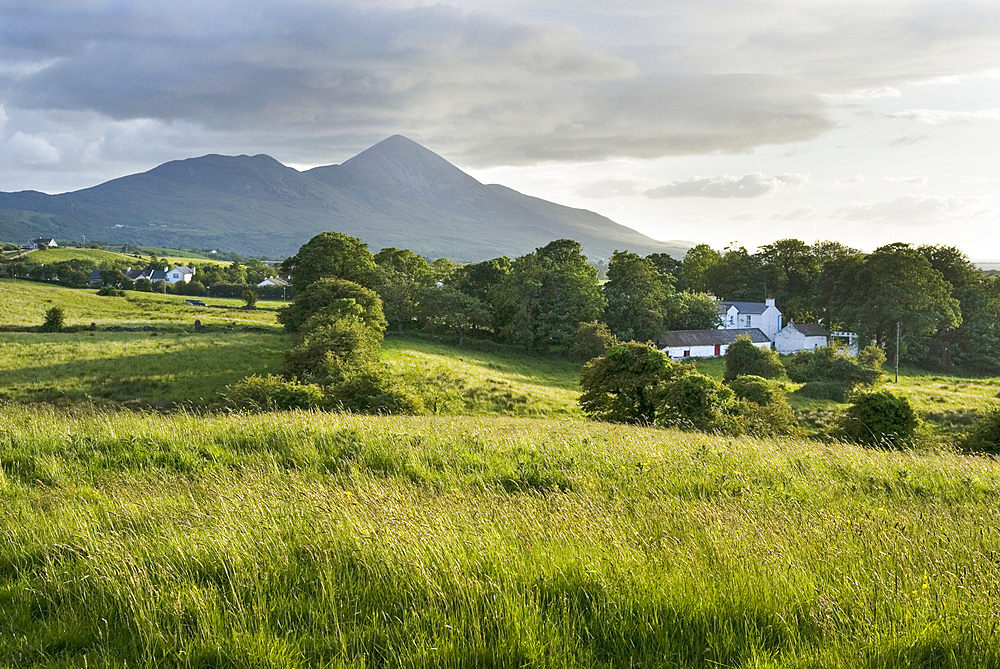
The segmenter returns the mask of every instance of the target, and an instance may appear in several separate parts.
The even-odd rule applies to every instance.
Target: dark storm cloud
[[[118,121],[144,120],[188,124],[214,132],[241,133],[308,154],[319,143],[363,143],[400,131],[474,165],[523,164],[549,160],[599,160],[611,156],[650,157],[719,151],[745,151],[759,145],[807,139],[830,128],[821,102],[782,77],[753,75],[644,74],[632,63],[583,44],[574,30],[533,25],[444,7],[372,10],[270,1],[249,3],[159,4],[138,2],[47,3],[43,6],[0,4],[0,101],[10,109],[97,113]]]

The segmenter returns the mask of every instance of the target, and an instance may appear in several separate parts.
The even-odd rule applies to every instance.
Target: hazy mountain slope
[[[341,164],[299,172],[265,155],[235,157],[212,155],[166,163],[147,172],[124,177],[87,189],[55,196],[36,192],[0,193],[0,238],[18,242],[36,236],[114,241],[199,248],[215,247],[247,254],[283,255],[295,252],[300,245],[322,230],[337,230],[362,238],[374,250],[387,246],[407,247],[431,257],[447,256],[457,260],[477,260],[504,254],[518,256],[559,237],[577,239],[592,258],[608,257],[614,249],[682,254],[684,244],[658,242],[592,212],[565,207],[495,185],[485,186],[429,150],[401,136],[393,136]]]

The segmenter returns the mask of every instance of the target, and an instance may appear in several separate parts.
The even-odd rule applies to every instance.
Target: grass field
[[[996,604],[1000,583],[1000,461],[928,445],[910,451],[881,451],[834,443],[722,437],[583,421],[577,406],[579,363],[494,350],[461,349],[410,337],[386,339],[383,358],[395,374],[416,385],[444,411],[489,415],[371,417],[301,412],[258,415],[201,412],[217,403],[226,385],[248,374],[276,372],[290,339],[277,333],[273,312],[185,307],[182,297],[130,293],[126,300],[25,282],[0,281],[0,325],[37,326],[50,306],[63,306],[72,325],[156,325],[156,332],[0,332],[0,666],[84,667],[669,667],[762,669],[1000,667]],[[904,369],[898,386],[925,414],[991,406],[1000,382],[935,376]],[[721,361],[702,361],[698,370],[721,377]],[[195,333],[194,317],[213,326]],[[163,414],[122,408],[176,409]],[[274,329],[240,331],[246,324]]]
[[[98,296],[94,290],[72,289],[46,284],[18,280],[0,279],[0,326],[26,327],[39,325],[44,321],[46,311],[55,305],[64,309],[66,325],[88,325],[95,322],[98,326],[119,325],[125,326],[150,325],[167,326],[174,325],[191,327],[196,319],[203,323],[231,326],[260,326],[277,327],[275,308],[282,306],[281,302],[267,302],[267,309],[245,310],[237,308],[220,308],[188,306],[184,304],[185,296],[128,291],[126,297],[112,297]],[[201,298],[206,304],[227,307],[240,307],[245,303],[237,298]]]
[[[200,263],[215,264],[229,264],[223,261],[218,261],[197,253],[183,253],[175,255],[168,249],[143,248],[145,252],[140,258],[133,254],[124,254],[108,250],[70,247],[58,247],[41,251],[34,251],[19,257],[33,264],[47,265],[72,260],[90,260],[97,264],[125,262],[137,267],[143,264],[149,260],[150,252],[154,252],[172,266],[185,265],[194,260]],[[163,252],[169,254],[164,257]]]
[[[564,420],[493,418],[369,418],[302,413],[243,416],[107,414],[79,415],[1,408],[0,489],[6,512],[0,519],[0,662],[10,666],[337,667],[1000,667],[995,601],[1000,575],[999,467],[994,460],[943,453],[885,452],[793,441],[764,442]]]

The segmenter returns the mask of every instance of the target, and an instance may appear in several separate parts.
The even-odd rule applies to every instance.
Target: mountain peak
[[[420,196],[458,189],[481,186],[479,182],[432,151],[401,135],[392,135],[338,166],[342,170],[374,182]]]

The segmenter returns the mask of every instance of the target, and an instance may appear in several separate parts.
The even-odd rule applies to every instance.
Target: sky
[[[267,154],[297,169],[340,163],[391,134],[402,134],[430,149],[485,183],[500,183],[527,194],[597,212],[656,239],[754,248],[779,239],[834,240],[868,251],[893,241],[957,246],[975,261],[1000,259],[1000,2],[987,1],[727,0],[458,0],[454,2],[279,0],[32,0],[0,0],[0,190],[56,193],[84,188],[172,160],[209,154]]]

